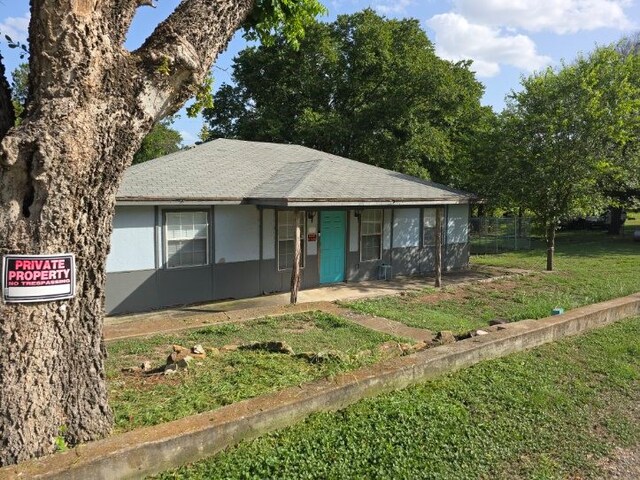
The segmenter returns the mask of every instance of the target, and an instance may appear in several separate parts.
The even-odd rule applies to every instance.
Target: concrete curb
[[[409,356],[398,358],[339,376],[331,380],[322,380],[244,401],[212,411],[156,426],[137,430],[80,446],[70,451],[0,469],[0,479],[31,478],[72,479],[115,479],[138,478],[202,459],[238,442],[297,422],[314,412],[340,409],[361,399],[408,386],[482,361],[499,357],[593,329],[640,313],[640,292],[630,296],[576,309],[562,315],[508,324],[505,329],[452,344],[425,350]]]

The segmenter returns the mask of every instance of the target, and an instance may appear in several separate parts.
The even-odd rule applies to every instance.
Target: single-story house
[[[435,270],[435,206],[444,207],[443,242],[443,270],[462,269],[469,265],[468,228],[469,206],[473,195],[420,179],[300,146],[218,139],[193,148],[129,167],[118,193],[107,270],[106,311],[111,314],[142,311],[161,307],[222,299],[248,297],[289,290],[294,245],[295,215],[299,215],[302,226],[302,289],[340,282],[354,282],[386,276],[430,274]]]

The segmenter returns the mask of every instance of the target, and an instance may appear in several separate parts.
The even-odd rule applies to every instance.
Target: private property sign
[[[53,255],[7,255],[3,257],[2,270],[2,285],[3,301],[8,302],[38,302],[72,298],[75,294],[75,258],[73,254],[57,254]]]

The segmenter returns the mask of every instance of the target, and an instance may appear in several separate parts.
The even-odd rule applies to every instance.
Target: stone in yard
[[[142,371],[148,371],[152,369],[152,365],[150,361],[144,361],[141,365],[140,367]]]
[[[172,375],[178,372],[178,368],[177,364],[173,363],[165,366],[164,371],[164,375]]]
[[[499,319],[493,319],[489,321],[489,325],[491,326],[500,325],[508,323],[507,320],[498,318]]]
[[[484,330],[480,329],[475,332],[475,334],[478,336],[487,335],[490,333]]]
[[[177,365],[178,369],[187,369],[190,362],[193,361],[193,357],[188,355],[186,355],[178,361],[177,361],[175,365]]]
[[[435,338],[435,342],[441,344],[441,345],[448,344],[456,342],[456,338],[452,332],[450,331],[441,331],[436,334]]]
[[[191,348],[191,352],[190,355],[194,358],[202,359],[206,358],[206,354],[205,349],[201,346],[203,345],[197,344],[199,345],[195,345]]]

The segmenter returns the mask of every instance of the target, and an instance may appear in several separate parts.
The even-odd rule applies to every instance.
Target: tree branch
[[[203,82],[218,54],[224,50],[236,30],[241,27],[254,7],[255,0],[184,0],[168,18],[160,24],[140,48],[132,54],[138,58],[145,85],[139,99],[145,113],[155,120],[175,112],[195,93],[195,89]]]
[[[15,112],[11,98],[11,90],[8,82],[5,76],[5,69],[2,56],[0,54],[0,140],[5,136],[7,132],[15,123]]]

